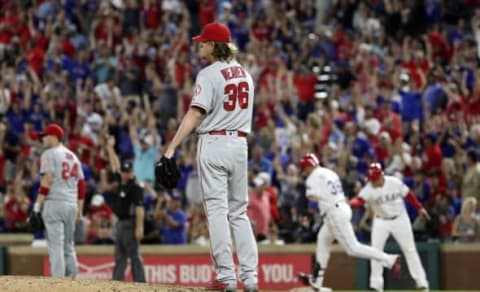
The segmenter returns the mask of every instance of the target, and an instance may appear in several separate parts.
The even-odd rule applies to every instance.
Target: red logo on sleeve
[[[196,84],[193,90],[193,95],[194,97],[199,95],[201,92],[201,86],[200,84]]]
[[[48,159],[44,158],[45,159],[41,159],[41,164],[40,164],[42,169],[47,167],[48,165]]]

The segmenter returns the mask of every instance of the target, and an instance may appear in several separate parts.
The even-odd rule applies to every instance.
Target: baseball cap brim
[[[192,37],[192,41],[197,42],[203,42],[207,41],[202,35],[198,35],[194,37]]]
[[[121,172],[132,172],[132,168],[133,169],[131,166],[127,166],[127,167],[122,166],[120,169]]]

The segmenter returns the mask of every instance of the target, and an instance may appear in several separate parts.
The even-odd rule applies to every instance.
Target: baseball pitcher
[[[317,238],[316,261],[315,269],[313,275],[299,274],[300,279],[304,284],[309,285],[316,291],[331,291],[330,288],[323,287],[324,272],[327,266],[330,254],[330,248],[335,238],[345,250],[348,255],[362,258],[371,259],[379,263],[380,266],[386,267],[392,269],[396,277],[399,277],[400,271],[400,263],[398,255],[387,254],[375,248],[359,243],[355,235],[350,221],[352,213],[350,207],[346,202],[344,193],[340,179],[336,173],[329,169],[319,166],[318,158],[313,154],[307,154],[300,160],[300,168],[303,176],[308,176],[306,180],[306,197],[312,201],[318,202],[319,209],[324,219],[324,223],[319,232]]]
[[[46,150],[41,154],[41,165],[40,170],[42,177],[38,195],[32,212],[38,213],[42,210],[42,217],[45,224],[46,231],[48,252],[51,268],[51,275],[54,277],[66,277],[75,278],[77,273],[77,260],[74,245],[74,230],[76,220],[80,218],[83,207],[83,203],[85,194],[85,184],[83,172],[80,162],[76,155],[60,143],[64,135],[63,129],[58,124],[49,124],[41,134],[43,144]]]
[[[240,265],[240,278],[244,285],[246,291],[258,291],[257,282],[258,253],[256,243],[247,213],[248,190],[247,171],[247,143],[246,136],[251,132],[254,92],[254,85],[250,75],[234,58],[236,49],[231,42],[230,32],[227,26],[215,22],[206,25],[199,36],[194,37],[193,41],[198,43],[200,57],[211,63],[198,73],[191,105],[171,143],[164,154],[165,158],[172,158],[176,149],[189,133],[196,127],[199,138],[197,149],[197,163],[205,211],[208,219],[212,258],[217,274],[216,280],[206,288],[216,290],[235,291],[237,283],[232,254],[231,231],[235,242]]]
[[[418,289],[428,291],[429,287],[425,272],[421,262],[416,248],[410,220],[406,211],[403,199],[404,198],[418,210],[420,215],[429,220],[429,214],[415,196],[403,182],[397,178],[392,176],[385,176],[382,168],[379,163],[373,163],[369,166],[367,175],[368,183],[361,190],[358,196],[350,201],[351,207],[359,207],[366,203],[370,206],[374,214],[371,238],[373,247],[383,250],[386,242],[390,234],[397,241],[405,257],[411,277],[415,280]],[[370,287],[377,291],[383,291],[383,268],[375,261],[371,261]]]

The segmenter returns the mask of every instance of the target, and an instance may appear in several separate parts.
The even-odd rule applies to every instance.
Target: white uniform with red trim
[[[313,197],[317,198],[321,214],[324,214],[324,223],[318,234],[317,243],[316,258],[321,270],[317,280],[317,286],[322,286],[323,278],[323,271],[327,266],[330,254],[330,248],[335,238],[338,241],[349,255],[357,257],[376,260],[383,266],[391,268],[395,263],[397,256],[388,254],[366,245],[359,243],[355,235],[350,221],[352,213],[350,207],[346,202],[344,193],[340,179],[336,173],[329,169],[319,166],[312,171],[306,181],[306,193],[307,197]]]
[[[399,245],[406,259],[409,271],[411,276],[416,282],[417,287],[429,288],[425,272],[416,249],[414,238],[410,221],[404,203],[404,199],[409,192],[409,188],[402,181],[395,177],[391,176],[384,176],[384,183],[382,187],[373,187],[369,181],[361,191],[358,196],[364,200],[371,208],[375,216],[373,223],[371,235],[372,246],[379,249],[383,250],[389,235],[392,235]],[[379,290],[383,290],[383,268],[375,261],[371,261],[370,287]]]
[[[251,77],[245,69],[235,61],[227,62],[217,61],[206,67],[197,74],[191,106],[199,107],[205,111],[204,119],[197,129],[199,136],[197,153],[198,169],[205,210],[208,218],[212,258],[217,274],[217,280],[235,288],[237,284],[232,253],[231,231],[232,231],[240,264],[240,278],[245,286],[255,287],[258,282],[257,278],[258,256],[257,246],[247,214],[248,196],[247,165],[247,142],[245,137],[251,130],[254,95],[254,85]]]

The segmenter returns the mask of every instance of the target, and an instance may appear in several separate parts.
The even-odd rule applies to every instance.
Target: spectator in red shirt
[[[251,28],[251,33],[254,39],[260,42],[271,40],[272,35],[273,27],[269,20],[268,21],[267,15],[263,12],[261,12],[254,20],[252,25]]]
[[[6,45],[10,44],[11,41],[13,36],[17,33],[16,30],[18,27],[18,19],[16,15],[12,14],[12,10],[10,9],[5,9],[0,12],[0,45]]]
[[[110,221],[110,223],[113,219],[113,213],[110,207],[106,204],[102,194],[95,194],[92,198],[90,207],[88,211],[88,217],[91,221],[94,226],[98,226],[102,221]]]
[[[441,239],[446,240],[451,239],[452,233],[453,222],[455,218],[455,215],[452,209],[452,198],[444,193],[443,195],[439,195],[435,197],[435,201],[434,212],[437,217],[438,215],[438,226],[440,234]]]
[[[437,143],[437,135],[433,133],[430,133],[426,135],[424,142],[424,149],[422,155],[422,162],[423,168],[427,171],[441,171],[443,157],[440,146]]]
[[[399,139],[403,139],[402,125],[402,121],[400,115],[392,111],[392,102],[389,100],[383,100],[375,115],[378,120],[382,123],[381,131],[386,131],[390,136],[391,140],[395,143]]]
[[[87,215],[90,222],[88,229],[87,242],[95,242],[99,237],[104,240],[105,230],[102,229],[109,228],[110,230],[110,236],[112,233],[112,226],[114,226],[114,218],[113,213],[110,207],[105,202],[104,198],[102,194],[95,194],[92,198],[90,206]]]
[[[298,115],[300,119],[305,120],[309,113],[313,111],[314,103],[315,86],[317,82],[317,76],[306,67],[303,64],[295,74],[293,78],[293,82],[296,89],[299,100],[298,111]]]
[[[68,31],[64,31],[59,40],[59,45],[61,48],[62,49],[62,53],[73,59],[76,53],[75,48],[71,41],[70,42]]]
[[[15,182],[11,188],[13,191],[13,195],[9,197],[6,201],[5,208],[6,212],[7,224],[7,229],[12,232],[26,232],[27,230],[28,211],[30,204],[30,200],[27,195],[21,183]]]
[[[111,47],[121,42],[122,31],[122,27],[116,15],[112,12],[105,10],[102,16],[99,20],[96,19],[97,22],[93,25],[95,28],[95,36],[96,40],[100,41],[104,41],[106,43]]]
[[[31,44],[31,48],[27,54],[28,64],[39,77],[42,72],[44,64],[45,57],[45,53],[44,49],[40,47],[38,43],[32,40]]]
[[[379,136],[380,136],[379,143],[374,147],[377,161],[384,163],[389,159],[391,147],[392,147],[392,143],[390,135],[386,131],[382,131],[384,132],[381,132]]]
[[[187,53],[183,51],[181,52],[180,52],[175,61],[174,74],[176,85],[179,88],[183,88],[186,79],[189,78],[192,70],[191,66],[189,64],[187,57]]]
[[[450,59],[451,55],[451,51],[447,41],[444,37],[441,32],[438,28],[438,26],[435,26],[433,30],[429,33],[428,38],[429,45],[430,45],[433,51],[433,56],[431,57],[435,60],[440,59],[444,61],[448,61]]]
[[[280,219],[280,212],[278,208],[278,191],[271,183],[271,175],[266,172],[261,172],[256,176],[259,178],[263,180],[263,191],[267,196],[269,200],[270,208],[270,215],[273,223],[274,222],[278,222]]]
[[[252,223],[254,232],[256,237],[257,241],[261,241],[266,239],[268,234],[268,228],[271,220],[270,201],[267,193],[264,192],[266,184],[266,181],[263,176],[260,174],[255,177],[253,181],[254,187],[252,191],[249,196],[248,209],[248,215]]]
[[[149,30],[154,30],[158,27],[161,22],[162,18],[162,14],[161,5],[159,0],[148,0],[144,1],[143,15],[145,28]]]
[[[472,92],[468,94],[466,98],[463,99],[463,105],[466,116],[466,120],[469,122],[474,121],[480,114],[480,77],[476,76]]]
[[[200,0],[198,1],[199,13],[199,21],[202,27],[205,25],[214,21],[216,17],[217,7],[217,1],[215,0]]]

